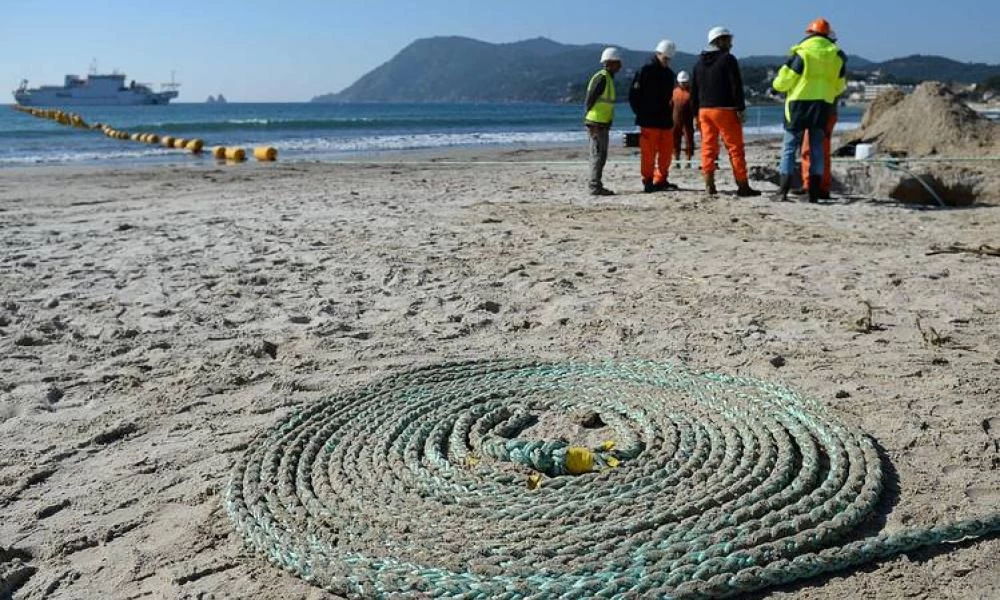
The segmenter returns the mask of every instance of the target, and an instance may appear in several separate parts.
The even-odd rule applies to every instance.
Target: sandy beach
[[[637,160],[629,150],[616,149],[604,181],[620,195],[597,199],[586,194],[585,147],[415,153],[347,163],[191,164],[151,167],[44,167],[0,170],[0,579],[18,580],[15,599],[132,598],[326,598],[331,596],[272,566],[241,544],[219,499],[233,463],[255,436],[306,403],[407,368],[453,359],[513,357],[589,360],[639,358],[683,361],[693,368],[778,381],[825,404],[838,418],[873,435],[893,468],[883,529],[930,525],[998,511],[1000,500],[1000,258],[962,253],[928,254],[934,246],[998,244],[1000,205],[937,211],[851,197],[822,206],[737,199],[730,172],[720,174],[722,196],[707,198],[697,171],[674,170],[679,192],[642,195]],[[821,599],[869,598],[988,599],[1000,595],[1000,540],[995,538],[924,550],[763,593],[759,597]],[[774,143],[756,145],[750,161],[777,163]]]

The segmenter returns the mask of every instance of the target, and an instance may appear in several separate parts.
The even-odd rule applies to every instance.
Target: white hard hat
[[[690,81],[690,74],[686,71],[680,71],[677,77],[677,83],[686,83]]]
[[[619,50],[615,47],[606,47],[602,53],[600,62],[605,63],[611,61],[616,61],[621,62],[621,56]]]
[[[732,37],[732,33],[726,28],[721,26],[717,26],[712,28],[708,33],[708,43],[711,44],[717,39],[721,37],[728,36]]]
[[[676,53],[676,44],[670,40],[664,39],[659,42],[655,48],[655,52],[664,55],[668,58],[673,58]]]

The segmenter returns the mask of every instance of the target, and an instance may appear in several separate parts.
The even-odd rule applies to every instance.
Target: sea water
[[[379,153],[438,148],[521,147],[586,144],[586,134],[582,124],[583,110],[578,104],[388,104],[250,103],[210,104],[178,103],[162,106],[106,107],[66,107],[67,111],[79,113],[88,123],[101,122],[122,131],[202,139],[207,147],[219,145],[247,147],[269,145],[278,148],[282,160],[295,159],[337,160]],[[142,164],[195,159],[159,146],[106,138],[99,130],[89,131],[63,126],[0,106],[0,167],[37,164],[84,163]],[[751,136],[781,133],[783,107],[772,105],[748,108],[745,133]],[[617,104],[614,136],[637,130],[627,104]],[[860,108],[841,108],[839,128],[855,128],[862,117]]]

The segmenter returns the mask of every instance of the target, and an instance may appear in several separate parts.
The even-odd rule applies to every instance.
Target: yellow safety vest
[[[588,86],[588,91],[593,87],[599,77],[605,77],[605,88],[602,95],[598,98],[594,105],[587,113],[585,117],[586,121],[605,124],[612,124],[614,116],[614,108],[616,97],[616,93],[613,78],[606,69],[602,69],[592,77]]]
[[[799,56],[804,64],[802,73],[798,73],[787,65],[782,66],[773,84],[775,90],[786,95],[786,118],[791,120],[791,103],[799,101],[822,101],[828,104],[833,104],[846,87],[846,81],[841,72],[845,64],[844,56],[836,44],[821,36],[812,36],[791,49],[790,54]]]

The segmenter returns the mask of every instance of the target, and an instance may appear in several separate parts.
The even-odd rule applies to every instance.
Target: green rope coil
[[[225,498],[227,512],[246,541],[276,564],[318,586],[350,597],[384,597],[402,594],[471,598],[727,597],[814,576],[925,546],[996,534],[1000,529],[1000,513],[940,526],[900,531],[856,541],[858,527],[871,517],[884,487],[880,458],[870,437],[831,418],[823,406],[770,383],[715,374],[695,374],[673,365],[648,362],[588,364],[517,361],[484,361],[441,365],[409,371],[311,405],[258,437],[235,467]],[[568,441],[537,442],[518,437],[540,415],[596,412],[621,464],[581,475],[555,475],[531,491],[525,486],[526,464],[546,464],[554,475],[565,471],[554,462]]]

